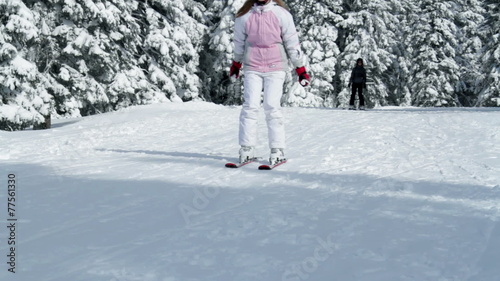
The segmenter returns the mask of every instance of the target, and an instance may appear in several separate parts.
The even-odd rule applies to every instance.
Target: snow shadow
[[[267,186],[266,180],[273,181],[278,185],[288,186],[292,183],[296,183],[300,187],[310,188],[325,187],[336,189],[340,192],[362,192],[365,196],[378,197],[391,197],[425,202],[429,201],[446,204],[453,204],[479,210],[489,211],[493,217],[500,216],[500,189],[476,185],[463,185],[443,182],[419,181],[400,181],[389,178],[381,178],[364,175],[342,175],[323,173],[313,173],[289,171],[278,169],[271,172],[258,171],[249,167],[244,167],[244,171],[248,181],[256,183],[255,187]],[[237,158],[190,152],[177,152],[142,150],[104,149],[96,149],[102,152],[110,152],[123,153],[127,155],[123,160],[133,163],[139,161],[147,163],[176,164],[180,163],[198,166],[203,166],[210,170],[208,174],[218,170],[222,172],[225,161],[237,161]],[[344,185],[355,189],[346,189]],[[256,177],[264,180],[256,181]],[[217,163],[211,160],[220,160]],[[161,157],[149,157],[148,155],[155,156]],[[264,159],[261,163],[267,163]]]
[[[392,179],[379,180],[366,175],[337,175],[298,173],[276,170],[266,174],[253,170],[238,171],[212,168],[213,176],[200,182],[179,178],[159,180],[120,180],[55,175],[52,169],[36,165],[10,165],[8,169],[17,175],[19,182],[17,208],[20,221],[16,232],[18,271],[14,276],[4,268],[0,272],[0,280],[93,280],[159,280],[218,280],[222,281],[291,280],[496,280],[500,273],[496,263],[500,258],[500,240],[497,209],[483,209],[457,202],[471,196],[473,200],[499,200],[498,192],[484,187],[455,184],[399,181]],[[6,259],[7,243],[2,239],[0,255]],[[427,198],[395,195],[413,193],[428,194]],[[431,200],[438,189],[444,189],[441,200]],[[483,190],[474,198],[468,189]],[[0,196],[2,210],[6,201],[5,193]],[[240,185],[253,178],[256,185]],[[454,196],[455,201],[446,202],[446,195]]]
[[[178,157],[192,159],[192,158],[203,159],[208,159],[223,160],[228,159],[225,157],[214,155],[198,153],[188,152],[171,152],[165,151],[143,150],[134,150],[114,149],[100,148],[95,151],[105,152],[126,153],[135,154],[152,155],[159,156]]]
[[[75,119],[77,120],[68,120],[66,121],[56,120],[51,124],[51,128],[60,128],[72,125],[77,123],[81,121],[82,120]]]

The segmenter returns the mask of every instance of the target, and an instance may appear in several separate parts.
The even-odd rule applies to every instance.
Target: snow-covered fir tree
[[[234,23],[236,12],[242,5],[245,0],[223,0],[219,1],[209,1],[207,14],[211,23],[210,29],[205,40],[205,46],[200,58],[200,73],[203,83],[202,91],[203,95],[206,99],[217,103],[230,104],[241,104],[242,78],[234,79],[229,79],[229,68],[233,58],[233,37]]]
[[[310,86],[304,89],[297,81],[297,77],[294,70],[289,73],[285,83],[284,104],[290,106],[332,106],[336,103],[335,83],[334,79],[336,72],[337,57],[340,52],[336,42],[338,35],[337,25],[342,19],[340,15],[341,11],[340,1],[336,0],[332,1],[320,0],[291,0],[286,2],[294,19],[301,43],[301,47],[305,54],[305,65],[312,78]]]
[[[411,47],[406,45],[405,39],[405,34],[408,34],[405,28],[407,26],[412,13],[416,8],[412,0],[401,0],[399,1],[391,1],[389,5],[390,6],[390,10],[394,17],[390,16],[391,20],[390,29],[393,33],[392,42],[390,49],[390,51],[393,56],[392,62],[384,76],[387,79],[383,81],[387,85],[388,91],[388,95],[385,100],[386,104],[400,106],[411,106],[411,93],[408,82],[410,76],[411,56]]]
[[[486,20],[483,26],[481,27],[484,38],[484,50],[482,53],[480,60],[482,72],[482,78],[478,84],[476,90],[478,97],[476,105],[481,106],[500,106],[500,6],[497,0],[485,0],[487,13]]]
[[[25,128],[35,123],[44,122],[44,116],[49,115],[53,100],[47,91],[47,80],[39,73],[35,61],[30,61],[31,55],[37,48],[40,32],[34,23],[39,19],[40,15],[32,12],[21,0],[0,1],[0,90],[1,97],[0,104],[0,129],[7,130],[17,130]]]
[[[482,6],[482,2],[478,0],[457,0],[455,4],[457,11],[454,18],[457,26],[457,36],[458,45],[456,61],[460,68],[460,80],[456,89],[457,97],[461,106],[473,106],[476,99],[475,88],[477,78],[481,76],[481,69],[478,56],[483,46],[483,42],[480,35],[480,26],[484,21],[484,10]]]
[[[203,45],[202,41],[207,29],[205,22],[205,8],[201,3],[190,0],[181,1],[152,0],[148,1],[141,1],[145,6],[146,19],[145,24],[147,25],[143,48],[145,53],[140,60],[147,68],[149,79],[163,91],[170,99],[186,101],[199,98],[201,82],[198,76],[200,51]]]
[[[138,100],[136,94],[141,92],[141,84],[136,81],[135,76],[124,80],[124,75],[136,67],[133,52],[138,43],[137,28],[130,13],[134,6],[129,6],[123,1],[51,1],[44,1],[45,6],[40,8],[41,12],[52,16],[43,20],[43,24],[48,26],[52,38],[46,42],[50,45],[51,57],[44,69],[61,85],[69,92],[60,91],[60,95],[56,95],[58,113],[67,115],[67,110],[73,112],[76,106],[80,115],[86,115],[109,111],[133,104]],[[121,87],[117,84],[127,84],[135,86],[127,87]]]
[[[456,87],[460,78],[459,67],[456,61],[458,42],[455,36],[457,33],[457,28],[453,20],[456,11],[455,6],[451,1],[423,0],[418,2],[416,14],[412,15],[412,20],[407,27],[406,40],[408,48],[411,48],[411,78],[408,83],[412,93],[412,105],[421,106],[455,106],[459,104],[456,95]]]

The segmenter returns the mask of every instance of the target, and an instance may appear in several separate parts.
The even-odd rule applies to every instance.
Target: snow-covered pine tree
[[[41,76],[43,83],[37,88],[46,90],[50,94],[53,101],[51,104],[52,108],[51,113],[52,117],[64,116],[71,117],[81,116],[77,100],[65,86],[60,84],[53,76],[51,72],[51,68],[54,64],[58,66],[58,61],[61,51],[61,49],[52,33],[56,22],[54,19],[56,13],[48,8],[45,1],[24,1],[35,15],[44,15],[37,17],[34,23],[40,32],[37,40],[37,44],[34,44],[29,52],[29,60],[35,63]]]
[[[295,106],[334,106],[336,102],[335,88],[333,80],[336,74],[335,69],[339,49],[336,43],[338,32],[336,25],[342,19],[340,15],[342,9],[340,0],[331,1],[327,0],[291,0],[286,2],[289,7],[294,19],[295,24],[298,31],[302,49],[306,56],[306,69],[310,73],[312,80],[309,87],[304,88],[299,84],[294,70],[288,73],[288,78],[285,83],[284,100],[284,105]]]
[[[31,12],[22,1],[18,0],[0,2],[0,93],[1,97],[0,104],[0,130],[20,130],[37,123],[43,123],[50,114],[51,110],[51,97],[44,86],[44,77],[40,75],[34,62],[30,61],[30,53],[37,45],[40,32],[34,23],[37,21],[40,15]]]
[[[145,21],[149,26],[146,30],[144,45],[144,52],[148,55],[141,57],[141,63],[146,64],[150,81],[160,88],[172,100],[186,101],[199,98],[199,93],[201,82],[198,76],[200,52],[203,45],[202,41],[206,31],[205,7],[201,3],[191,0],[179,1],[153,0],[143,1],[146,17]]]
[[[497,0],[486,0],[486,20],[481,28],[484,39],[484,50],[480,59],[482,66],[482,79],[478,85],[477,89],[478,100],[476,104],[478,106],[500,106],[500,6]]]
[[[480,26],[484,21],[484,9],[482,6],[482,1],[476,0],[455,0],[457,12],[454,17],[457,27],[457,32],[456,36],[458,43],[458,47],[456,61],[460,68],[460,80],[456,89],[457,97],[461,106],[473,106],[477,99],[475,88],[477,77],[481,77],[481,68],[478,60],[483,44],[480,34]]]
[[[241,96],[242,86],[241,77],[233,83],[229,78],[229,68],[233,58],[233,52],[234,48],[233,39],[234,21],[237,10],[242,6],[244,0],[222,0],[220,1],[209,1],[207,8],[209,17],[210,26],[204,44],[205,46],[200,58],[200,75],[203,82],[202,92],[205,99],[218,103],[227,104],[241,104]]]
[[[105,91],[114,110],[132,105],[145,104],[167,100],[165,94],[149,82],[145,71],[141,69],[138,61],[142,54],[142,49],[144,36],[136,17],[134,17],[134,13],[139,9],[139,1],[113,0],[101,3],[97,2],[96,5],[100,6],[101,12],[99,18],[101,31],[104,35],[105,41],[101,43],[107,52],[109,52],[113,67],[113,75],[110,81],[105,80]]]
[[[401,0],[399,1],[391,1],[389,4],[391,13],[394,17],[390,24],[390,28],[394,33],[393,41],[391,45],[390,51],[394,58],[386,73],[387,81],[383,81],[388,85],[388,95],[385,100],[387,105],[406,106],[411,105],[411,95],[408,82],[410,75],[410,68],[411,64],[410,60],[412,47],[405,44],[404,36],[409,33],[406,27],[412,14],[416,9],[412,0]]]
[[[105,1],[61,1],[53,0],[47,1],[46,14],[51,15],[45,22],[51,31],[51,40],[56,42],[50,46],[58,56],[50,60],[50,64],[46,67],[51,76],[70,93],[59,91],[60,95],[55,97],[61,114],[65,114],[66,108],[70,109],[75,106],[79,109],[81,115],[88,115],[117,109],[131,105],[151,102],[162,98],[163,94],[148,85],[145,75],[138,67],[137,59],[142,40],[138,25],[132,16],[132,12],[137,9],[137,3],[123,0]]]
[[[409,80],[410,87],[412,94],[412,105],[419,106],[455,106],[459,104],[455,91],[460,75],[460,70],[456,60],[456,53],[458,43],[456,37],[457,29],[453,19],[456,12],[456,8],[451,1],[431,0],[423,0],[418,2],[417,10],[411,19],[407,28],[408,33],[405,37],[406,46],[412,46],[411,69],[411,80]]]

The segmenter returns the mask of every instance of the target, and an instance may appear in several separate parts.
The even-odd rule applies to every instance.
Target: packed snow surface
[[[0,132],[0,269],[0,280],[45,281],[195,281],[275,281],[279,280],[350,281],[500,280],[500,110],[481,108],[422,109],[389,107],[363,111],[317,108],[285,108],[288,163],[272,171],[258,171],[258,162],[238,169],[225,168],[224,163],[237,161],[239,107],[227,107],[201,102],[187,102],[140,106],[112,113],[75,119],[53,120],[53,129],[38,131]],[[265,161],[269,153],[264,115],[261,111],[258,153]],[[7,214],[9,195],[7,186],[9,177],[15,177],[15,215]],[[13,251],[15,263],[9,263]]]

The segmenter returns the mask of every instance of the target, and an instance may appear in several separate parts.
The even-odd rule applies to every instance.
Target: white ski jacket
[[[295,68],[303,66],[304,62],[297,31],[291,14],[285,9],[276,4],[274,1],[272,1],[262,6],[254,5],[248,13],[235,19],[234,34],[234,60],[238,62],[242,62],[245,69],[259,72],[284,71],[288,70],[288,57]]]

